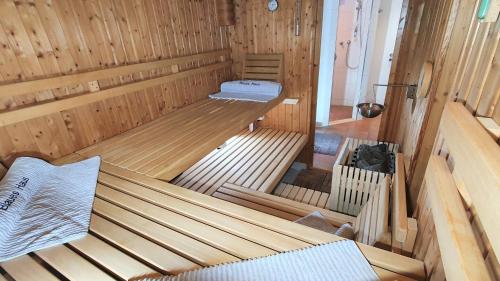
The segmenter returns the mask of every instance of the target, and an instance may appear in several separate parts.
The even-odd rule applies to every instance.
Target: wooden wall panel
[[[183,1],[135,0],[0,0],[0,81],[8,83],[73,73],[194,54],[229,48],[228,27],[219,27],[215,13],[216,9],[214,0]],[[232,70],[227,68],[147,89],[42,117],[0,128],[0,159],[4,159],[13,154],[30,152],[39,153],[48,158],[57,158],[155,119],[171,111],[204,98],[211,92],[216,91],[220,82],[229,79]],[[93,91],[173,72],[172,69],[158,69],[150,71],[95,81],[91,83],[18,96],[0,100],[0,111],[9,110],[28,105]],[[202,61],[179,66],[181,71],[203,65],[214,61]]]
[[[434,141],[442,111],[447,100],[452,99],[462,101],[473,114],[496,118],[497,124],[500,120],[500,113],[497,118],[496,112],[500,112],[498,108],[500,74],[498,70],[498,58],[499,22],[480,22],[475,15],[480,1],[467,1],[449,0],[445,1],[409,0],[409,8],[397,62],[390,83],[416,84],[420,70],[425,61],[431,61],[434,66],[431,85],[428,98],[417,100],[414,109],[411,100],[406,100],[399,89],[391,89],[388,93],[386,101],[387,110],[383,116],[379,137],[384,140],[400,143],[410,170],[407,180],[410,184],[410,194],[413,207],[415,207],[417,196]]]
[[[317,0],[303,0],[301,12],[302,23],[300,36],[295,36],[294,21],[296,10],[295,1],[280,1],[279,9],[273,13],[268,11],[266,1],[254,0],[235,0],[236,25],[230,31],[232,52],[234,64],[233,71],[236,77],[241,77],[243,60],[246,53],[284,53],[285,71],[284,92],[288,97],[299,98],[299,105],[287,105],[281,104],[269,113],[263,123],[264,126],[309,134],[311,129],[310,123],[313,94],[313,80],[315,45],[320,41],[316,41],[317,13],[322,6],[322,2]]]

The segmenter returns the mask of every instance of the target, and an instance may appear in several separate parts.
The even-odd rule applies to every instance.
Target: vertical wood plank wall
[[[500,123],[500,108],[498,101],[500,96],[498,62],[499,22],[480,22],[476,17],[479,1],[465,1],[451,0],[441,1],[419,0],[409,0],[409,5],[405,28],[402,38],[396,66],[390,82],[414,84],[418,81],[420,70],[424,62],[429,61],[434,64],[431,86],[428,98],[417,100],[414,110],[411,100],[406,100],[399,89],[391,89],[387,96],[386,103],[388,109],[383,117],[379,137],[384,140],[400,143],[410,170],[408,181],[411,189],[410,194],[413,207],[415,207],[418,193],[428,159],[430,155],[445,102],[451,98],[464,102],[473,115],[492,117]]]
[[[295,1],[280,1],[279,9],[273,13],[269,12],[267,8],[267,1],[255,0],[235,0],[236,25],[230,31],[233,62],[233,70],[235,77],[241,77],[243,60],[246,53],[284,53],[285,69],[284,94],[292,98],[299,98],[299,105],[289,105],[281,104],[269,113],[263,123],[264,126],[310,134],[311,106],[313,96],[313,85],[314,57],[316,40],[316,18],[318,9],[320,5],[318,0],[303,0],[301,14],[302,19],[300,36],[295,36],[294,19],[296,11]]]
[[[229,35],[227,27],[219,27],[216,16],[216,9],[214,0],[185,1],[137,0],[4,0],[0,2],[0,81],[6,83],[87,71],[134,63],[150,61],[229,48]],[[228,80],[232,70],[228,68],[174,82],[43,117],[0,128],[0,158],[4,159],[14,153],[38,152],[49,158],[56,158],[105,139],[155,119],[175,109],[204,98],[217,89],[221,80]],[[7,110],[27,105],[88,92],[98,85],[101,89],[150,77],[159,73],[171,73],[172,69],[160,69],[153,71],[97,81],[88,85],[79,85],[0,100],[0,110]],[[205,62],[183,65],[182,69],[197,67]]]

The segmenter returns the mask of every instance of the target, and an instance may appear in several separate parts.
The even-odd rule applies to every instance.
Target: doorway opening
[[[327,170],[331,170],[343,143],[347,137],[372,140],[377,140],[381,116],[369,119],[363,118],[358,112],[356,105],[363,102],[375,102],[384,105],[386,87],[374,88],[372,84],[387,84],[391,68],[392,58],[399,26],[402,19],[403,0],[339,0],[325,2],[323,17],[318,93],[314,159],[313,167]]]

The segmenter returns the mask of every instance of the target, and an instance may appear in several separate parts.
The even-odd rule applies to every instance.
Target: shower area
[[[339,6],[334,67],[331,96],[331,104],[333,108],[333,120],[343,117],[357,120],[362,119],[356,107],[358,103],[369,102],[384,103],[386,88],[377,86],[373,84],[387,84],[389,77],[392,60],[397,34],[398,26],[401,20],[401,11],[404,0],[339,0]],[[337,114],[334,113],[337,106]]]

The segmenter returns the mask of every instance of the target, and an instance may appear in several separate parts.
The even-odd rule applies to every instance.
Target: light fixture
[[[278,9],[279,5],[277,0],[269,0],[268,3],[268,9],[270,12],[274,12]]]

